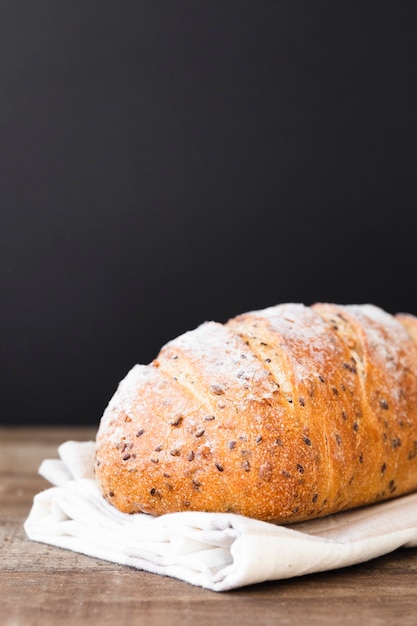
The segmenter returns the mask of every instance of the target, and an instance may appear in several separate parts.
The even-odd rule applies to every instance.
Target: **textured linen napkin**
[[[417,547],[417,494],[321,519],[289,526],[280,526],[236,515],[198,512],[183,512],[154,517],[144,514],[129,515],[120,512],[104,500],[94,478],[94,442],[67,441],[58,448],[60,459],[43,460],[38,472],[54,486],[37,494],[24,527],[29,539],[57,546],[90,556],[162,575],[174,577],[195,585],[218,591],[224,591],[263,581],[283,579],[348,566],[386,554],[400,547]]]

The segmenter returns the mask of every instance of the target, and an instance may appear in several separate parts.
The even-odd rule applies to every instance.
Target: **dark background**
[[[413,2],[197,2],[193,1],[71,2],[16,0],[0,4],[0,324],[0,421],[4,424],[96,424],[119,381],[135,362],[148,363],[168,340],[210,318],[221,322],[244,311],[288,301],[310,303],[318,300],[345,303],[373,302],[391,312],[408,311],[417,314],[416,183],[416,22]]]

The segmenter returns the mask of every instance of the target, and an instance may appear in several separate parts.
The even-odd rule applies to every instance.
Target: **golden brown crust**
[[[152,364],[135,366],[119,386],[102,417],[97,435],[96,476],[104,496],[123,512],[142,512],[156,515],[183,510],[225,511],[282,523],[302,521],[401,495],[417,488],[417,318],[405,314],[394,317],[371,305],[338,305],[318,303],[310,307],[299,304],[284,304],[238,316],[223,324],[209,321],[166,344]]]

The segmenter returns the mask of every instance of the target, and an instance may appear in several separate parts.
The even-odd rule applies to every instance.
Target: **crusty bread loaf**
[[[136,365],[122,381],[104,413],[98,429],[96,445],[96,476],[104,497],[122,512],[144,512],[156,515],[178,511],[195,510],[232,513],[285,523],[307,520],[402,495],[417,489],[417,318],[407,314],[393,316],[372,305],[338,305],[319,303],[312,306],[283,304],[238,316],[224,324],[209,321],[167,343],[150,365]]]

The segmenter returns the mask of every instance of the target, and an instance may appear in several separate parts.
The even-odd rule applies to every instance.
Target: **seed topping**
[[[215,395],[220,395],[224,394],[224,389],[222,385],[215,383],[217,384],[212,384],[209,386],[209,390]]]
[[[175,426],[179,426],[183,419],[183,418],[182,414],[178,414],[170,423],[170,425]]]

